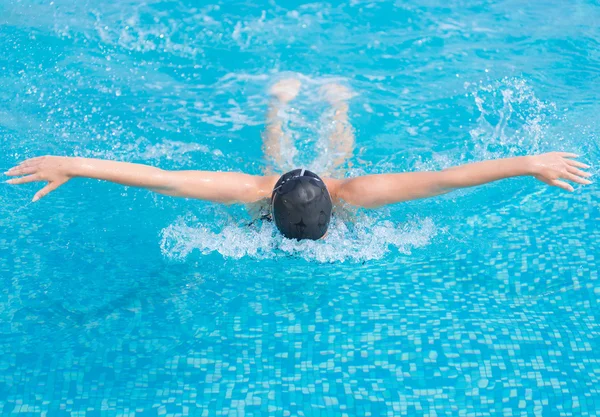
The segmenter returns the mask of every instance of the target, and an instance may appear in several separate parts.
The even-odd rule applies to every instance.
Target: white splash
[[[322,263],[333,262],[359,262],[383,258],[392,248],[403,254],[410,254],[412,249],[427,246],[438,231],[434,223],[430,218],[416,219],[403,223],[397,223],[364,215],[353,224],[344,222],[338,218],[333,218],[328,233],[324,239],[317,241],[299,241],[287,239],[280,235],[272,223],[262,221],[250,226],[246,223],[228,224],[224,226],[199,223],[197,219],[181,217],[173,224],[162,230],[161,249],[164,256],[173,259],[184,259],[196,250],[203,255],[218,251],[223,257],[239,259],[246,256],[259,259],[293,256]]]
[[[470,130],[470,136],[475,148],[473,153],[479,158],[492,158],[518,154],[524,151],[530,152],[538,152],[543,144],[544,134],[547,129],[548,119],[555,115],[556,107],[554,103],[544,102],[537,98],[533,90],[524,79],[516,78],[505,78],[486,85],[476,85],[465,83],[465,88],[469,90],[479,112],[475,127]]]
[[[204,154],[208,154],[214,157],[222,157],[223,153],[217,149],[210,149],[207,145],[196,143],[190,143],[168,140],[164,140],[158,143],[151,143],[147,138],[139,138],[134,141],[127,143],[119,143],[108,150],[96,151],[87,149],[81,152],[82,156],[111,159],[116,159],[126,161],[140,160],[157,162],[164,160],[171,161],[182,164],[193,162],[192,154],[197,153]]]

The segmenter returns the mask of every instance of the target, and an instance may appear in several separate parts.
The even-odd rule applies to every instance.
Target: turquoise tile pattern
[[[302,416],[306,417],[361,416],[600,416],[599,296],[600,192],[595,184],[568,193],[549,188],[532,178],[517,178],[425,200],[335,218],[326,241],[298,243],[284,240],[269,223],[253,223],[244,208],[158,196],[146,191],[78,178],[37,203],[29,203],[37,185],[16,187],[0,183],[0,414],[10,416]],[[560,150],[576,151],[596,175],[599,156],[600,6],[594,0],[523,2],[510,0],[434,1],[267,2],[166,0],[80,1],[0,0],[0,167],[3,171],[26,158],[46,154],[108,158],[178,169],[238,170],[258,174],[266,167],[260,146],[270,84],[290,75],[303,81],[299,97],[283,116],[300,152],[296,164],[319,169],[321,140],[327,133],[328,107],[319,97],[319,87],[331,82],[343,83],[357,93],[349,104],[357,148],[347,175],[437,169],[483,159]]]

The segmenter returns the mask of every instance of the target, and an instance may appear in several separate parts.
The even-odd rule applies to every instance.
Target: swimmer
[[[284,132],[281,110],[297,96],[302,83],[296,79],[284,79],[272,86],[270,90],[271,99],[268,110],[263,142],[265,157],[271,165],[266,169],[264,175],[251,175],[237,172],[185,171],[169,171],[146,165],[105,160],[75,157],[45,156],[28,159],[4,174],[17,177],[9,180],[8,184],[22,184],[34,182],[47,182],[45,186],[34,195],[33,202],[38,201],[73,178],[82,177],[109,181],[123,185],[144,188],[161,194],[224,203],[264,203],[268,210],[263,217],[274,221],[279,231],[287,238],[316,240],[325,236],[334,207],[339,207],[342,203],[358,207],[372,208],[405,201],[432,197],[461,188],[476,186],[511,177],[531,176],[549,185],[573,192],[573,187],[567,181],[579,184],[591,184],[590,174],[582,170],[590,166],[575,160],[578,156],[572,153],[557,152],[476,162],[437,171],[376,174],[344,179],[336,179],[354,150],[354,136],[348,120],[348,101],[352,96],[351,91],[339,84],[328,84],[321,89],[322,97],[331,105],[331,121],[327,152],[332,155],[327,172],[321,176],[302,168],[293,169],[291,157],[295,152],[290,136]],[[277,171],[289,171],[277,176]]]

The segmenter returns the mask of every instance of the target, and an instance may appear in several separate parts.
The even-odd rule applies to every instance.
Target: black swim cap
[[[296,169],[281,176],[274,188],[272,195],[272,211],[276,226],[283,235],[290,239],[309,239],[316,240],[325,235],[330,221],[332,209],[332,201],[325,184],[318,175],[303,169]]]

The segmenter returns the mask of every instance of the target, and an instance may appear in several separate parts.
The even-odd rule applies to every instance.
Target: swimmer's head
[[[319,176],[307,170],[301,169],[296,169],[281,176],[273,189],[272,198],[272,210],[273,218],[278,229],[284,236],[290,239],[308,239],[317,240],[324,236],[327,231],[331,217],[332,207],[331,197],[324,183]]]

